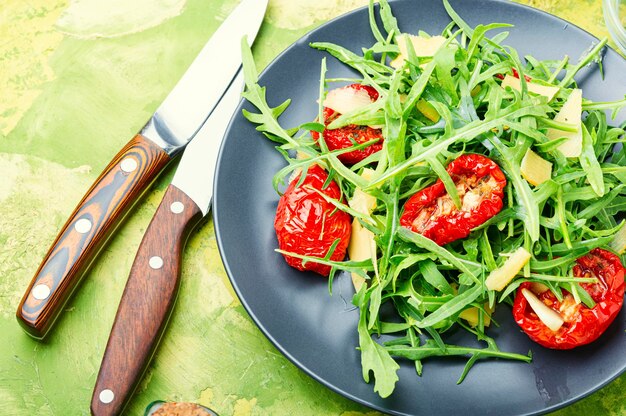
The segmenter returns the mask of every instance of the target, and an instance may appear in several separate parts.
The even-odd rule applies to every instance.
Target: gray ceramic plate
[[[335,282],[333,296],[329,296],[326,279],[290,268],[274,250],[277,246],[272,224],[278,197],[271,186],[272,175],[284,166],[284,161],[272,145],[244,119],[239,108],[224,141],[215,182],[214,217],[220,251],[228,274],[243,304],[260,329],[281,352],[310,376],[342,395],[376,409],[393,414],[442,414],[485,415],[536,414],[557,409],[583,397],[610,382],[626,369],[626,314],[624,310],[603,336],[592,345],[567,352],[547,350],[529,341],[512,320],[509,307],[501,306],[495,317],[502,327],[490,329],[502,350],[523,353],[533,350],[534,359],[531,364],[495,360],[478,362],[461,385],[455,385],[466,361],[451,359],[425,361],[423,377],[417,377],[411,363],[403,362],[395,392],[388,399],[381,399],[362,379],[356,326],[359,314],[350,304],[353,291],[348,276],[341,276]],[[275,106],[290,97],[293,103],[280,119],[284,126],[295,126],[315,118],[320,62],[324,54],[308,47],[310,41],[332,41],[355,51],[374,42],[369,29],[367,10],[360,9],[332,21],[306,35],[281,54],[262,74],[259,82],[267,87],[268,102]],[[507,42],[518,49],[521,55],[531,54],[540,59],[559,59],[566,53],[575,60],[597,39],[582,30],[558,18],[531,8],[504,1],[456,1],[451,4],[472,27],[480,23],[507,22],[515,25]],[[610,49],[604,58],[605,80],[592,68],[583,70],[578,78],[586,97],[599,101],[620,99],[626,92],[626,61]],[[391,3],[402,30],[413,33],[423,29],[432,34],[440,33],[450,20],[439,0],[399,0]],[[353,76],[350,70],[329,57],[329,77]],[[465,333],[448,334],[449,343],[472,343]],[[252,110],[246,102],[242,107]]]

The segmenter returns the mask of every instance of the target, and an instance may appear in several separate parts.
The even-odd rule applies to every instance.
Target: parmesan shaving
[[[582,90],[578,89],[572,91],[559,112],[555,117],[553,121],[577,125],[578,127],[577,132],[567,132],[552,128],[547,130],[546,135],[551,141],[565,136],[568,140],[556,148],[566,157],[579,157],[582,151],[582,131],[581,127],[582,99]]]
[[[531,254],[527,250],[522,247],[520,247],[508,257],[502,266],[492,271],[488,276],[485,282],[486,289],[500,291],[506,287],[510,282],[528,262],[531,258]]]
[[[372,101],[366,89],[355,89],[353,88],[345,87],[343,88],[338,88],[330,91],[327,95],[323,103],[324,107],[329,108],[338,113],[343,114],[358,110],[372,103]]]
[[[564,322],[564,321],[560,314],[539,300],[536,295],[529,290],[525,288],[522,289],[522,293],[537,316],[549,329],[555,332],[560,329]]]
[[[407,34],[403,34],[397,37],[400,53],[390,64],[392,67],[397,68],[401,67],[408,56],[408,40],[412,43],[415,54],[418,57],[430,57],[434,56],[438,49],[448,40],[444,36],[439,36],[426,37]]]
[[[527,90],[536,94],[545,96],[550,102],[558,92],[560,87],[551,86],[547,86],[530,82],[526,82]],[[501,84],[502,88],[509,87],[518,91],[521,91],[521,80],[513,75],[506,74]]]
[[[350,241],[348,247],[348,253],[350,260],[359,261],[371,259],[375,268],[377,267],[376,256],[376,246],[373,233],[369,230],[363,227],[357,218],[353,218],[352,224]],[[376,208],[376,198],[364,192],[360,189],[356,188],[353,196],[348,203],[351,208],[361,213],[369,215]],[[360,275],[356,273],[351,273],[352,281],[357,293],[365,282],[365,279]],[[365,169],[361,175],[365,180],[371,180],[374,171],[370,169]]]
[[[528,149],[521,162],[521,174],[532,186],[537,186],[550,179],[552,174],[552,163],[544,159],[530,149]]]

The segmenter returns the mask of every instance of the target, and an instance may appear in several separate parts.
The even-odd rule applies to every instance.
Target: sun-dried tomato
[[[322,188],[328,177],[327,172],[318,165],[312,165],[308,170],[304,181],[296,187],[299,177],[292,180],[286,191],[281,197],[278,204],[274,225],[280,249],[292,253],[321,258],[325,257],[334,242],[340,240],[329,259],[339,261],[344,259],[350,239],[351,229],[351,218],[349,214],[339,210],[315,190],[320,191],[330,198],[339,200],[341,196],[340,188],[335,181],[330,181],[327,187]],[[330,272],[330,267],[311,261],[305,263],[300,259],[290,256],[284,255],[288,264],[300,270],[309,270],[327,276]]]
[[[454,182],[462,205],[460,209],[456,207],[451,197],[447,192],[442,181],[438,180],[435,184],[420,191],[406,201],[400,220],[401,225],[432,240],[440,246],[468,236],[472,229],[480,225],[498,213],[503,208],[503,194],[506,183],[506,178],[497,164],[487,157],[477,154],[464,154],[449,164],[446,170]]]
[[[539,299],[558,313],[565,322],[556,332],[549,329],[538,317],[529,305],[527,300],[522,293],[522,289],[530,287],[530,283],[526,282],[521,285],[516,295],[513,308],[513,315],[516,322],[532,340],[547,348],[558,349],[568,349],[587,344],[597,339],[607,328],[616,317],[623,305],[625,284],[624,280],[625,270],[618,256],[605,250],[596,248],[586,255],[577,259],[573,271],[575,277],[594,277],[598,279],[598,283],[581,283],[581,287],[588,292],[596,304],[592,309],[581,303],[576,303],[571,293],[562,290],[563,300],[559,301],[550,290],[544,292],[538,295]]]
[[[323,133],[323,137],[329,150],[333,150],[342,149],[354,146],[356,141],[357,144],[364,143],[374,140],[379,139],[378,141],[362,149],[342,154],[337,157],[345,164],[351,165],[359,162],[372,154],[381,150],[383,145],[383,137],[381,129],[368,126],[361,126],[352,124],[336,129],[325,129]],[[368,94],[372,102],[376,101],[380,95],[374,88],[360,84],[353,84],[341,88],[350,88],[356,90],[365,90]],[[341,114],[325,106],[324,111],[324,124],[327,126],[333,121],[341,115]],[[313,131],[311,133],[314,140],[319,140],[320,133]]]

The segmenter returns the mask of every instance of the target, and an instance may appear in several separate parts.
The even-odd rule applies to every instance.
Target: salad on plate
[[[399,360],[412,360],[417,374],[422,375],[423,362],[432,357],[461,356],[469,358],[458,383],[479,359],[531,360],[533,355],[501,351],[489,331],[498,324],[492,317],[495,308],[510,308],[514,320],[530,339],[549,349],[570,349],[596,341],[618,315],[624,301],[624,257],[626,234],[622,213],[626,208],[626,173],[625,124],[615,119],[626,100],[596,103],[586,99],[574,78],[581,68],[593,64],[601,71],[606,38],[594,45],[575,63],[566,56],[547,61],[522,56],[505,44],[510,24],[495,23],[471,27],[443,0],[452,22],[439,34],[401,32],[387,0],[380,0],[377,7],[370,1],[369,21],[375,42],[357,53],[331,43],[310,44],[353,69],[358,77],[333,79],[326,69],[326,56],[320,60],[320,83],[317,114],[300,126],[285,129],[278,120],[291,101],[272,108],[267,102],[247,43],[242,44],[246,88],[243,95],[259,111],[243,113],[272,142],[288,164],[274,175],[273,184],[279,196],[274,224],[278,250],[291,267],[327,276],[331,295],[333,279],[337,272],[351,273],[355,291],[352,303],[359,311],[358,333],[363,379],[368,383],[374,375],[374,389],[382,398],[391,395],[398,379]],[[460,330],[473,334],[482,347],[446,343],[446,333]]]

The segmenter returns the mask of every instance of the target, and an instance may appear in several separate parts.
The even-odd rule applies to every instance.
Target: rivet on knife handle
[[[133,204],[147,188],[171,159],[163,149],[139,134],[132,139],[116,156],[98,178],[83,198],[58,235],[38,269],[19,305],[17,312],[18,321],[29,334],[36,338],[43,338],[57,318],[69,297],[99,251]]]
[[[91,413],[96,416],[110,416],[120,414],[124,408],[141,378],[157,345],[162,332],[166,324],[175,301],[180,279],[181,254],[188,234],[202,217],[200,209],[187,195],[171,184],[167,190],[162,201],[141,242],[122,296],[104,355],[93,394],[91,405]]]

